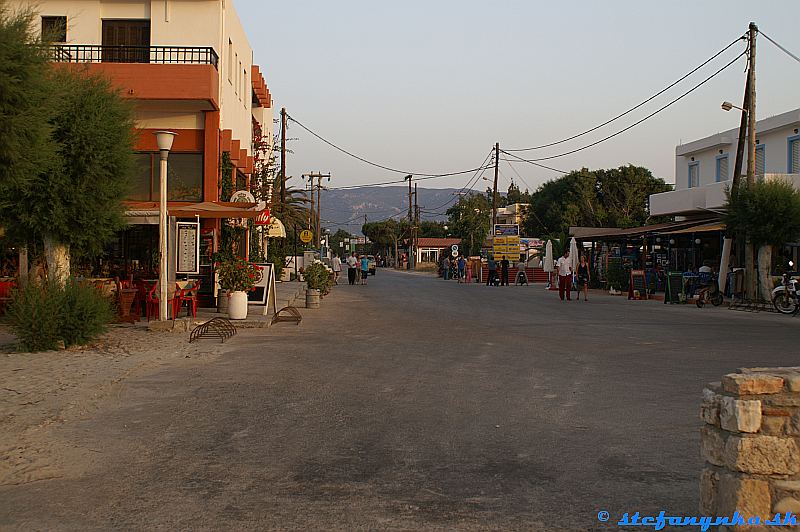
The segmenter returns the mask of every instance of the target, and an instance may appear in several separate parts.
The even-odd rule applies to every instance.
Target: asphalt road
[[[798,365],[799,318],[640,302],[593,294],[588,302],[563,302],[540,286],[492,287],[459,284],[421,275],[380,270],[367,286],[339,286],[318,310],[307,310],[301,327],[286,324],[237,336],[237,350],[205,366],[173,367],[127,382],[116,400],[94,416],[61,431],[66,444],[96,450],[98,461],[81,476],[0,489],[0,528],[49,529],[408,529],[587,530],[616,528],[597,522],[597,511],[609,510],[612,521],[623,512],[696,514],[700,467],[698,414],[702,385],[742,366]]]

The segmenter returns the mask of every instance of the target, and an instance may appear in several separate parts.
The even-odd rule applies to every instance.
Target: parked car
[[[376,272],[376,260],[374,255],[369,255],[367,256],[368,262],[368,268],[369,274],[374,276]]]

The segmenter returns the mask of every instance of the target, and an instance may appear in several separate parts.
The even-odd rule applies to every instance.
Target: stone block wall
[[[724,376],[721,381],[709,384],[703,391],[701,414],[704,425],[701,430],[701,454],[705,461],[700,481],[700,512],[704,515],[720,516],[731,515],[736,511],[747,516],[760,515],[764,520],[773,517],[776,512],[800,514],[800,367],[782,368],[748,368]]]

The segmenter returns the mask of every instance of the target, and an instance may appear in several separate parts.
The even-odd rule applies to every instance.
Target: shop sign
[[[200,231],[200,226],[199,222],[177,222],[177,256],[176,274],[199,274],[200,239],[199,237]]]
[[[259,215],[255,219],[254,224],[257,226],[269,226],[271,222],[270,210],[267,208],[259,213]]]

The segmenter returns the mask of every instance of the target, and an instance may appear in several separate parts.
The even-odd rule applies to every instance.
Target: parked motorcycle
[[[791,277],[788,273],[784,273],[782,279],[782,283],[772,291],[772,303],[777,311],[784,314],[797,314],[800,310],[800,282],[796,279]],[[793,267],[793,262],[790,261],[788,266]]]

